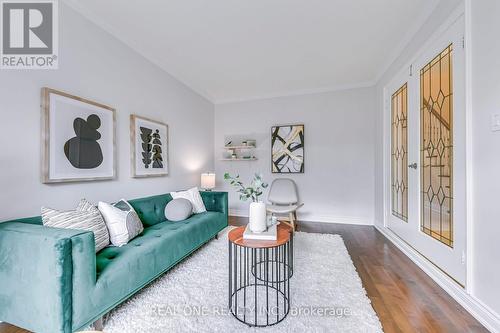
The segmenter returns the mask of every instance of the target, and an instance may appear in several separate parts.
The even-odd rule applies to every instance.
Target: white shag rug
[[[341,237],[337,235],[318,234],[297,232],[294,239],[294,274],[291,280],[291,311],[281,323],[265,328],[250,328],[233,317],[228,310],[228,252],[227,233],[231,227],[227,227],[217,240],[213,240],[130,299],[108,314],[104,322],[104,333],[167,332],[226,332],[249,331],[284,332],[382,332],[382,327],[376,314],[372,307]]]

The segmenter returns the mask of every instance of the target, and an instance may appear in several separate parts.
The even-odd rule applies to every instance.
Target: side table
[[[290,310],[290,279],[293,273],[293,232],[291,228],[281,223],[277,227],[277,241],[243,239],[244,226],[233,229],[228,235],[229,253],[229,308],[233,316],[240,321],[250,326],[263,327],[277,324],[287,316]]]

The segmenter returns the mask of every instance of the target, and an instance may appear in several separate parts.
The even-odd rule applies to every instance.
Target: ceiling
[[[434,9],[439,0],[219,0],[150,0],[134,1],[112,0],[65,0],[71,6],[173,76],[214,103],[219,103],[334,90],[373,85],[376,81]]]

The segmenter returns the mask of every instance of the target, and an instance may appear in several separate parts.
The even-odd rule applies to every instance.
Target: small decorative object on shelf
[[[252,140],[254,139],[250,140],[245,141],[247,142],[247,146],[255,148],[256,146],[256,140]]]
[[[251,198],[252,200],[249,209],[249,224],[251,232],[262,232],[267,229],[266,212],[266,203],[259,201],[259,197],[263,194],[263,189],[269,187],[267,183],[263,182],[261,175],[257,174],[256,173],[249,187],[245,187],[239,178],[239,175],[233,177],[228,173],[224,173],[224,179],[226,180],[233,186],[237,188],[237,191],[240,195],[240,200],[245,201]]]

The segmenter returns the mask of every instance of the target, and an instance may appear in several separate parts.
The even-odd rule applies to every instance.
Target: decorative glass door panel
[[[403,221],[407,222],[408,216],[408,171],[407,167],[408,157],[407,153],[408,149],[407,144],[407,108],[408,104],[407,87],[407,82],[391,96],[391,105],[392,121],[391,126],[392,130],[391,141],[391,160],[392,180],[391,184],[392,190],[392,214]]]
[[[421,178],[421,214],[420,225],[422,232],[453,248],[453,117],[452,57],[453,47],[450,45],[420,70],[420,112],[421,122],[420,126]]]

